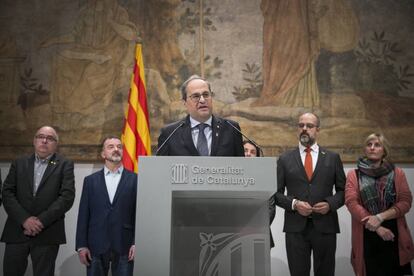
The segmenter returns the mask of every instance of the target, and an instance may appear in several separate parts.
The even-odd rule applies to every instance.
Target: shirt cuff
[[[297,199],[293,199],[292,202],[292,206],[291,207],[293,211],[295,210],[295,206],[297,201],[299,201]]]

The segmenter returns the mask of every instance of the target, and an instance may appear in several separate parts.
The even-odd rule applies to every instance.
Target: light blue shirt
[[[203,122],[209,126],[204,129],[205,136],[206,136],[209,154],[210,155],[211,154],[212,134],[212,117],[210,117],[207,121]],[[197,121],[190,116],[190,120],[191,126],[192,136],[193,142],[196,148],[197,148],[197,144],[199,131],[199,129],[197,126],[201,123]]]
[[[47,167],[50,159],[53,156],[51,155],[50,155],[44,159],[42,159],[36,154],[35,153],[34,170],[34,176],[33,195],[35,196],[37,192],[37,190],[39,186],[44,174]]]
[[[105,165],[104,168],[104,173],[106,185],[109,197],[111,204],[112,204],[116,191],[122,175],[123,170],[123,166],[121,166],[116,170],[113,172],[109,170]]]

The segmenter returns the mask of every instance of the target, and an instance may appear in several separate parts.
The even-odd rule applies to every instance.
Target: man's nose
[[[200,95],[200,99],[199,102],[205,102],[206,99],[202,96],[204,95]]]

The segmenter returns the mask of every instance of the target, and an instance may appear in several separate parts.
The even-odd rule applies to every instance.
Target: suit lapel
[[[322,165],[319,165],[324,163],[326,157],[326,153],[323,148],[319,147],[318,159],[314,170],[313,173],[312,178],[314,178],[320,170]]]
[[[191,155],[195,155],[195,156],[199,155],[199,154],[194,144],[192,137],[191,123],[190,122],[189,115],[188,115],[185,120],[185,124],[183,127],[182,135],[181,138],[183,142],[184,147],[189,151]]]
[[[125,187],[126,183],[126,179],[128,176],[126,174],[125,167],[122,172],[121,178],[118,184],[116,192],[114,196],[114,198],[112,202],[112,205],[115,205],[122,191]],[[109,196],[108,197],[109,199]]]
[[[100,180],[98,182],[98,188],[102,190],[103,196],[105,197],[108,204],[112,204],[110,202],[109,194],[106,183],[105,177],[105,173],[104,169],[102,169],[99,176]],[[103,185],[99,184],[101,183],[105,184]]]
[[[211,154],[209,155],[214,156],[216,156],[220,138],[221,134],[220,136],[222,126],[222,122],[220,119],[216,119],[216,117],[212,116],[212,135]]]
[[[58,165],[59,161],[60,161],[58,156],[55,154],[49,159],[47,167],[44,173],[38,188],[38,192],[45,183],[50,175],[51,175]],[[33,186],[33,175],[32,177],[32,188]],[[34,162],[31,163],[34,164]]]
[[[302,162],[301,156],[300,153],[301,155],[299,148],[296,148],[293,153],[295,161],[297,164],[298,168],[301,168],[301,171],[304,178],[308,180],[304,166]]]
[[[27,170],[29,173],[28,177],[29,183],[30,193],[33,194],[34,186],[34,166],[35,156],[33,153],[27,160]]]

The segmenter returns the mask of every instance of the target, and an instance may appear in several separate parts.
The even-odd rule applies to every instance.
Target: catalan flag
[[[138,172],[138,157],[144,155],[151,155],[151,146],[149,120],[147,103],[147,99],[142,51],[142,44],[137,44],[136,48],[134,69],[131,81],[127,108],[126,108],[124,124],[122,136],[123,150],[123,164],[126,169],[133,171]]]

